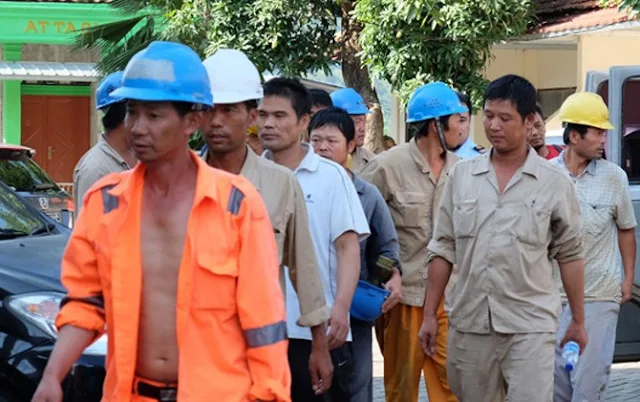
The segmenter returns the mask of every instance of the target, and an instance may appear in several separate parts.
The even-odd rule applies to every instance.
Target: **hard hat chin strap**
[[[435,120],[436,128],[438,132],[438,136],[440,140],[441,145],[443,149],[443,150],[442,154],[445,154],[447,150],[447,146],[443,128],[439,118],[435,118]]]

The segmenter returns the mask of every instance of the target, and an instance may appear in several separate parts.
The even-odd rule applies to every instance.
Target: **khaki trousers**
[[[447,367],[449,383],[461,402],[504,402],[506,396],[509,402],[553,402],[555,348],[555,333],[500,334],[495,332],[488,334],[463,333],[450,328],[448,343]]]

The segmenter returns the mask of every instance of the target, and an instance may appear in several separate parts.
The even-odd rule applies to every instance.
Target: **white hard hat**
[[[233,49],[220,49],[212,55],[204,60],[203,64],[209,76],[211,90],[214,104],[222,104],[237,103],[249,100],[263,99],[263,92],[259,72],[255,66],[243,52]]]

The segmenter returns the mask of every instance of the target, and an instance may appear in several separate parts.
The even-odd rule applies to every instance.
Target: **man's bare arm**
[[[635,272],[636,245],[635,228],[629,229],[618,229],[618,242],[619,248],[622,258],[624,273],[624,278],[622,286],[622,303],[626,302],[631,298],[631,294]]]
[[[81,355],[86,347],[92,342],[96,335],[96,332],[69,325],[64,325],[59,331],[57,341],[51,354],[42,377],[34,394],[31,402],[62,402],[63,398],[63,391],[61,383],[68,373],[75,362]]]
[[[329,341],[329,348],[332,349],[339,347],[345,342],[349,332],[348,314],[356,287],[360,276],[360,250],[358,236],[354,231],[348,231],[339,236],[335,242],[337,257],[337,296],[331,311]]]
[[[584,259],[578,259],[564,262],[559,262],[561,276],[572,314],[572,319],[568,326],[561,343],[561,348],[569,341],[573,341],[577,342],[580,348],[580,354],[584,351],[588,342],[588,337],[585,326],[584,297]]]
[[[636,254],[636,248],[635,228],[629,229],[618,229],[618,242],[623,264],[625,278],[633,280]]]
[[[69,325],[64,325],[58,333],[58,337],[43,374],[43,376],[53,378],[57,383],[61,383],[68,373],[73,365],[80,357],[84,351],[92,342],[96,336],[96,332]]]
[[[437,335],[439,330],[438,325],[437,311],[440,304],[443,299],[445,290],[452,271],[452,264],[447,260],[436,255],[428,264],[428,272],[427,287],[425,295],[424,317],[418,335],[420,345],[424,353],[428,356],[434,356],[436,352]]]
[[[567,298],[571,309],[573,320],[580,324],[584,324],[585,317],[584,314],[584,259],[579,259],[567,262],[559,262],[561,277]]]
[[[335,242],[337,257],[337,273],[338,279],[337,284],[338,290],[336,298],[336,304],[340,304],[349,308],[360,276],[360,250],[358,236],[355,232],[351,231],[343,234],[337,238]]]
[[[434,257],[430,262],[428,266],[428,272],[427,287],[425,293],[425,297],[424,316],[435,316],[439,305],[444,296],[445,290],[450,278],[453,266],[449,261],[441,257]]]
[[[635,227],[630,229],[618,229],[618,246],[620,249],[620,253],[622,256],[622,265],[624,269],[624,277],[632,280],[635,273],[636,255],[636,231]]]

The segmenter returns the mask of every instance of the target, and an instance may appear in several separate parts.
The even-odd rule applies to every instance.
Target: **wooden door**
[[[75,165],[90,146],[90,97],[84,96],[56,96],[22,95],[22,126],[21,143],[36,150],[35,162],[42,168],[57,182],[72,182]]]

